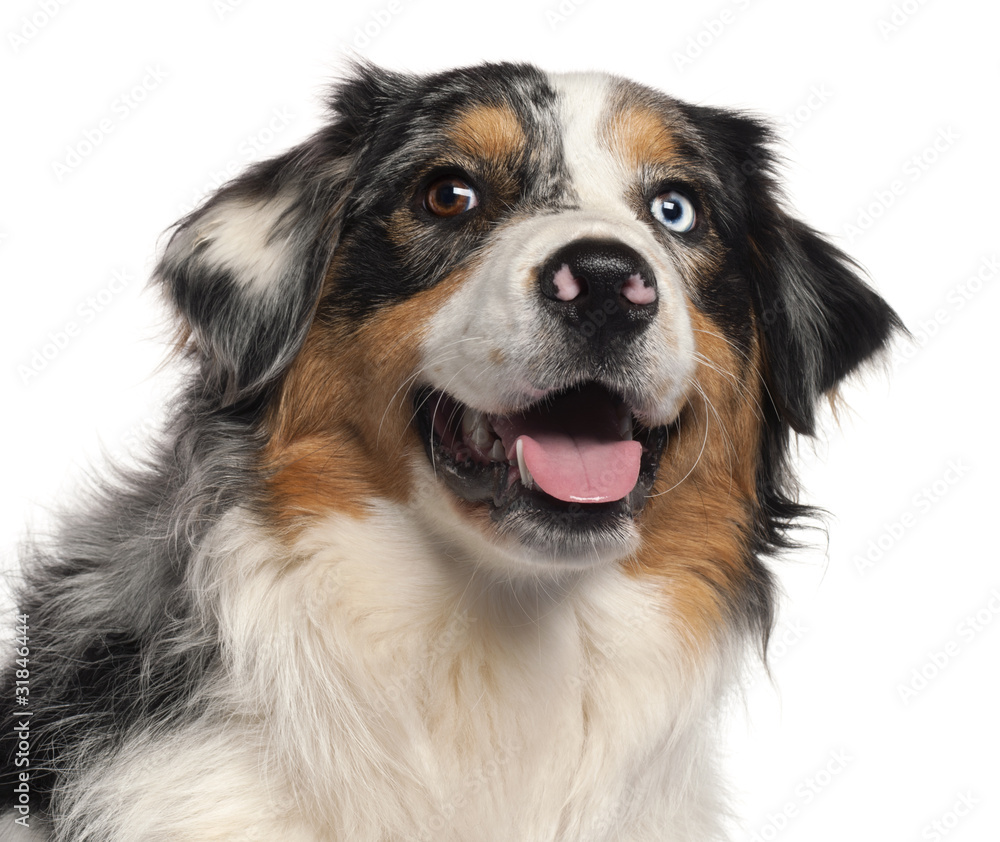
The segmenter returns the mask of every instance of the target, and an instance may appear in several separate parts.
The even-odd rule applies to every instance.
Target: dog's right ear
[[[728,239],[741,249],[740,260],[750,284],[763,349],[768,395],[782,420],[798,433],[813,434],[818,400],[859,367],[885,350],[895,333],[905,330],[895,311],[865,282],[853,260],[785,209],[778,184],[772,132],[767,125],[746,114],[716,108],[683,105],[695,127],[709,127],[704,140],[730,194],[727,208],[720,208],[719,219]]]
[[[218,396],[220,406],[228,406],[253,396],[281,376],[300,348],[310,324],[326,270],[340,235],[346,206],[356,177],[356,166],[382,108],[405,79],[367,65],[357,65],[351,78],[336,88],[330,102],[334,120],[307,141],[279,157],[259,164],[223,187],[175,227],[155,274],[182,320],[187,349],[196,358],[205,387]]]

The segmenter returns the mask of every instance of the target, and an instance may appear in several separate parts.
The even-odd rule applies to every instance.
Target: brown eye
[[[464,180],[456,176],[446,176],[436,180],[430,184],[426,191],[424,199],[424,206],[430,213],[440,217],[453,217],[471,210],[478,205],[478,198],[474,189]]]

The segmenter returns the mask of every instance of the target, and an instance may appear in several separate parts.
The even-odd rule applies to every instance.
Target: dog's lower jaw
[[[638,549],[640,542],[639,529],[635,517],[622,506],[607,503],[608,513],[598,529],[592,523],[584,530],[574,531],[572,511],[554,518],[548,530],[533,516],[518,517],[517,512],[509,513],[499,526],[492,517],[489,504],[464,501],[457,497],[425,460],[412,465],[416,479],[410,505],[418,529],[438,545],[446,548],[445,555],[457,563],[464,563],[495,574],[502,578],[557,579],[582,573],[590,569],[613,565],[626,559]]]

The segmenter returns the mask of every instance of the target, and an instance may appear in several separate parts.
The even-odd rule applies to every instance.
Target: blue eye
[[[693,203],[683,194],[675,190],[670,190],[657,196],[651,203],[650,210],[655,219],[668,229],[678,233],[685,233],[690,231],[694,228],[697,221],[697,217]]]

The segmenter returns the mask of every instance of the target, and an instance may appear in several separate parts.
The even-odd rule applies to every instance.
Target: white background
[[[352,50],[392,68],[422,71],[492,59],[530,60],[548,69],[601,69],[627,75],[694,102],[749,108],[776,118],[786,139],[788,195],[801,214],[855,256],[913,331],[916,342],[900,342],[888,374],[875,373],[844,391],[851,410],[816,443],[800,445],[806,499],[831,511],[827,531],[806,536],[813,546],[776,563],[788,595],[774,645],[772,678],[755,678],[728,736],[740,840],[996,840],[1000,822],[1000,577],[996,534],[998,273],[999,5],[981,0],[807,3],[784,0],[733,0],[700,4],[598,0],[546,4],[511,0],[495,4],[418,0],[351,4],[208,0],[154,4],[7,0],[0,15],[1,166],[0,243],[4,480],[0,485],[0,545],[11,550],[29,522],[45,524],[44,505],[64,495],[103,449],[119,455],[156,422],[171,374],[155,371],[165,356],[167,329],[155,295],[143,289],[163,231],[230,170],[285,149],[318,126],[322,91]],[[89,134],[102,138],[89,154],[69,155]]]

